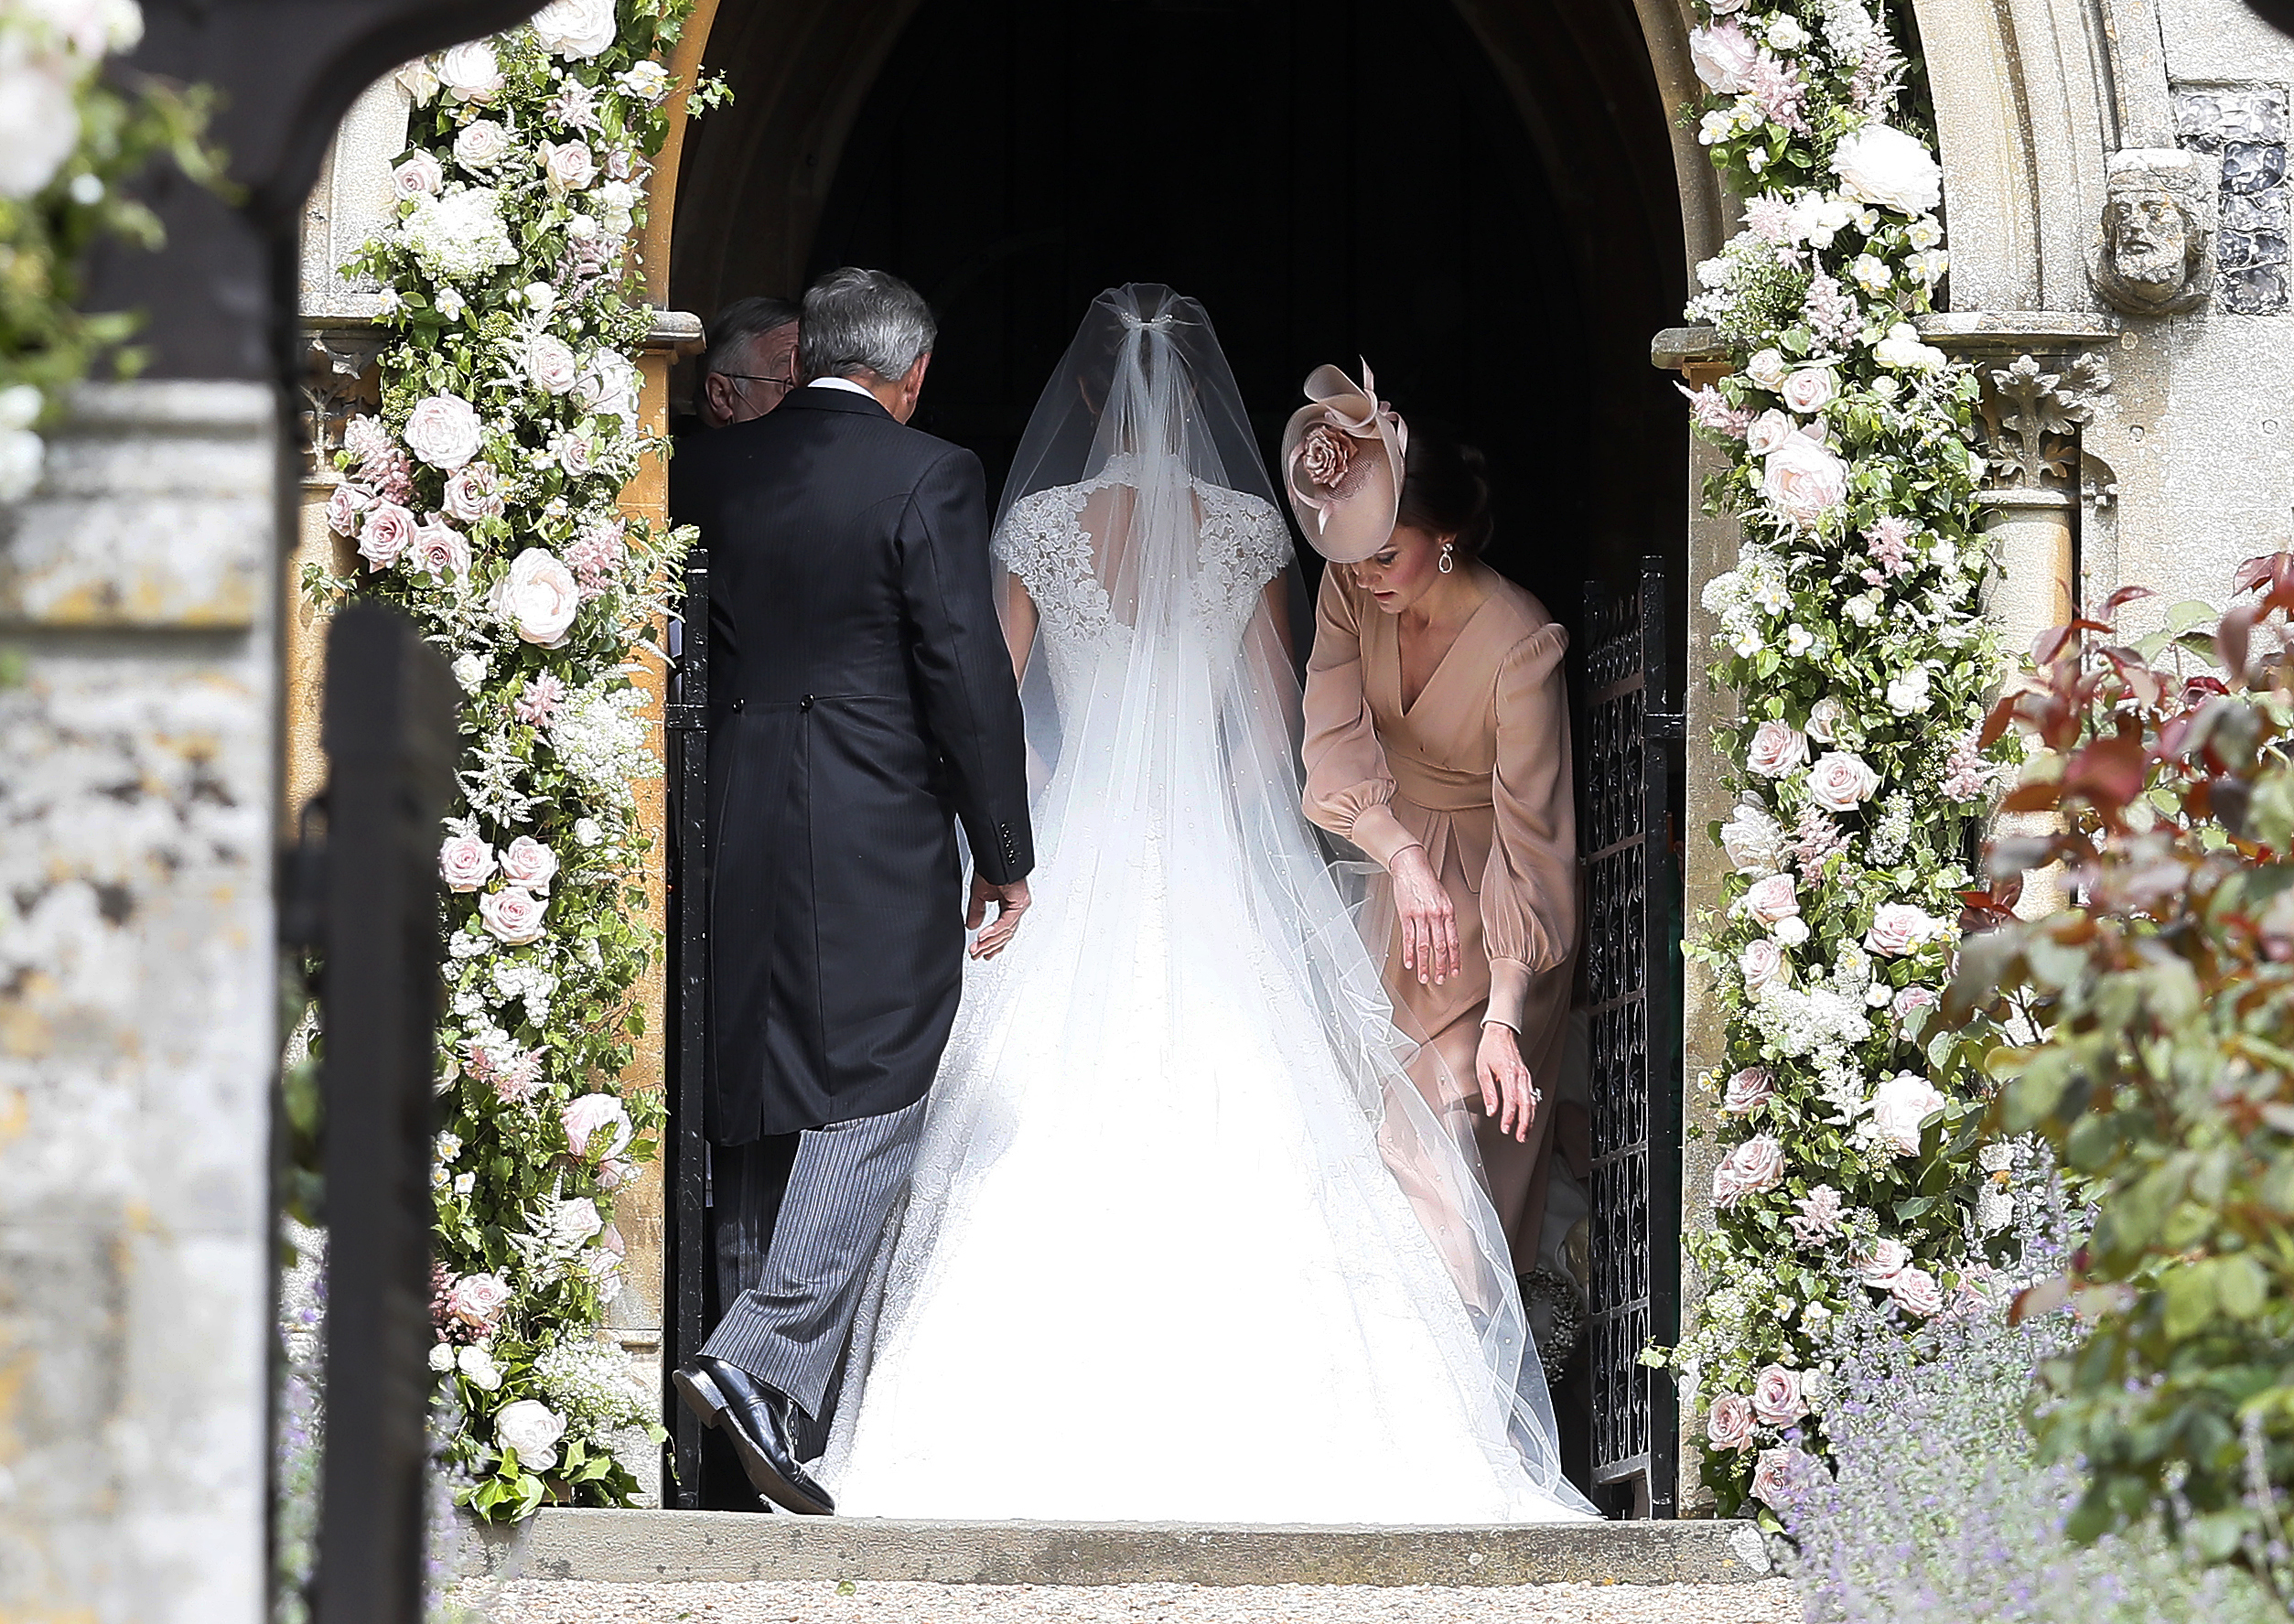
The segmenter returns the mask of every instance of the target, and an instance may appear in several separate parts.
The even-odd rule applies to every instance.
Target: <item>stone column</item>
[[[254,382],[170,382],[90,386],[52,446],[45,486],[21,508],[0,511],[0,1618],[199,1624],[267,1617],[264,1532],[272,1253],[268,1232],[269,1092],[277,1054],[278,969],[270,893],[275,797],[275,525],[280,444],[274,391]]]

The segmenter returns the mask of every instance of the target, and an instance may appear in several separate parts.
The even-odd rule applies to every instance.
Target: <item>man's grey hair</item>
[[[868,374],[884,383],[903,378],[918,359],[932,350],[937,336],[936,321],[924,299],[906,283],[886,272],[846,266],[827,274],[808,289],[803,298],[798,361],[800,371],[806,380]]]
[[[745,350],[749,342],[800,320],[800,307],[792,301],[765,296],[754,296],[737,300],[720,309],[706,328],[706,346],[702,363],[702,377],[739,373],[749,362]]]

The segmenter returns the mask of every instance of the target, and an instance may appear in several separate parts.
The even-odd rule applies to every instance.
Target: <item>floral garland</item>
[[[1686,1242],[1710,1289],[1671,1361],[1703,1426],[1704,1478],[1725,1512],[1790,1498],[1798,1448],[1818,1445],[1828,1389],[1827,1328],[1860,1300],[1916,1322],[1936,1316],[1981,1275],[1981,1238],[2009,1220],[1977,1194],[1982,1081],[1957,1038],[1935,1019],[1958,934],[1959,899],[1996,777],[1976,742],[1998,653],[1976,598],[1990,556],[1976,528],[1975,376],[1919,338],[1912,325],[1944,273],[1939,166],[1897,112],[1910,66],[1883,11],[1861,0],[1701,0],[1691,59],[1708,92],[1696,130],[1730,191],[1744,199],[1743,230],[1699,269],[1689,317],[1714,325],[1735,366],[1718,383],[1687,392],[1696,429],[1729,457],[1707,486],[1707,507],[1741,523],[1738,565],[1709,583],[1702,601],[1720,624],[1710,672],[1738,700],[1738,719],[1715,732],[1735,811],[1713,831],[1734,871],[1694,951],[1710,967],[1725,1021],[1726,1063],[1699,1081],[1720,1112],[1714,1223]]]
[[[662,1436],[650,1398],[599,1328],[620,1284],[612,1196],[656,1149],[659,1096],[619,1092],[643,1020],[631,994],[660,942],[644,920],[643,854],[631,782],[660,770],[634,673],[691,538],[624,517],[619,493],[665,445],[641,434],[637,352],[652,323],[632,253],[650,161],[666,138],[672,76],[664,63],[692,0],[555,1],[522,27],[401,70],[415,106],[410,149],[394,167],[397,220],[351,262],[382,283],[381,412],[348,425],[328,521],[355,545],[363,568],[340,580],[314,570],[306,584],[322,600],[370,596],[405,609],[445,654],[467,695],[458,799],[440,851],[448,1009],[440,1029],[435,1371],[460,1418],[448,1453],[479,1516],[522,1517],[542,1501],[625,1505],[637,1489],[613,1435]]]

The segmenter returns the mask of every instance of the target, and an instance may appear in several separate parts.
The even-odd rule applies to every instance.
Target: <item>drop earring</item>
[[[1455,561],[1453,555],[1452,543],[1444,542],[1438,564],[1438,571],[1447,575],[1455,570]]]

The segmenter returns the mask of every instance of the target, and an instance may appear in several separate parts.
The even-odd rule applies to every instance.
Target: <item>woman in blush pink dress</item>
[[[1545,1198],[1548,1120],[1538,1084],[1558,1072],[1569,1008],[1577,920],[1575,824],[1564,658],[1567,634],[1532,596],[1479,561],[1492,529],[1480,454],[1437,432],[1412,434],[1398,416],[1338,370],[1324,367],[1308,382],[1312,404],[1294,417],[1283,451],[1289,493],[1309,540],[1327,556],[1304,699],[1307,815],[1358,848],[1384,871],[1371,916],[1399,1023],[1427,1048],[1416,1074],[1431,1104],[1459,1128],[1478,1102],[1473,1138],[1518,1271],[1535,1266]]]

